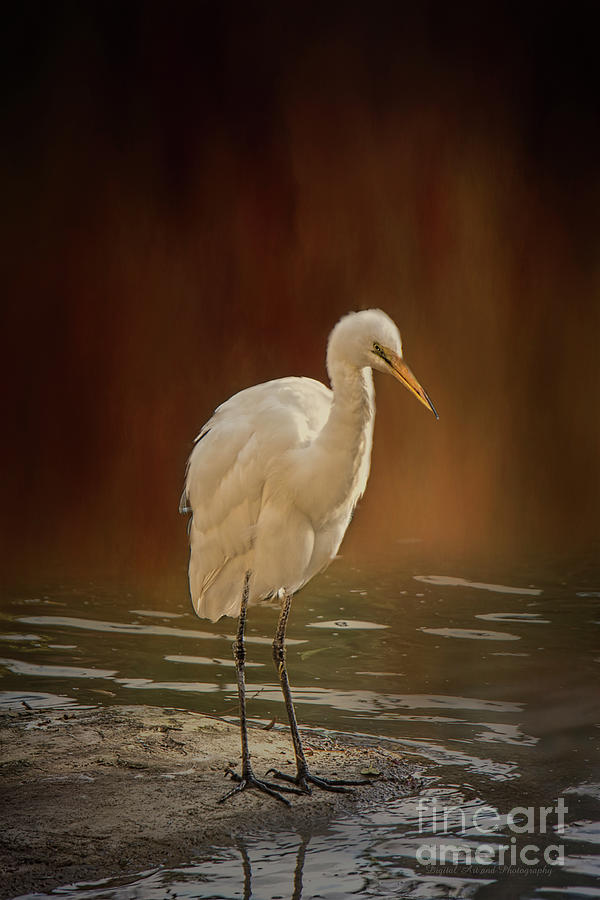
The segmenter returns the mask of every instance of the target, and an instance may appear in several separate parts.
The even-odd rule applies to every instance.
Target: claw
[[[307,780],[302,778],[298,775],[294,776],[281,772],[271,767],[266,773],[266,775],[272,774],[277,778],[296,785],[301,789],[298,793],[313,794]]]
[[[254,788],[282,802],[287,806],[291,805],[288,799],[282,796],[280,792],[283,791],[288,793],[303,794],[304,792],[296,788],[290,788],[257,779],[251,771],[248,771],[241,776],[233,770],[229,768],[225,770],[230,776],[233,781],[237,782],[236,786],[219,799],[220,803],[248,788]]]
[[[299,773],[295,776],[292,776],[274,769],[270,769],[266,774],[272,774],[277,778],[297,785],[302,788],[304,793],[312,793],[311,789],[309,785],[312,784],[326,791],[341,793],[352,793],[351,788],[355,786],[367,785],[372,783],[372,779],[343,780],[320,778],[313,775],[308,771]]]

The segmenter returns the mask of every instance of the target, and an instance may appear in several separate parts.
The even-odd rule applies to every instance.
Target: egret
[[[310,773],[299,733],[286,667],[285,638],[292,597],[315,575],[325,569],[337,553],[357,503],[364,492],[369,474],[375,410],[372,369],[393,375],[439,418],[432,402],[403,359],[401,336],[393,320],[381,310],[373,309],[346,314],[331,331],[327,351],[327,369],[332,389],[309,377],[285,377],[244,389],[219,406],[196,438],[188,461],[180,511],[191,514],[189,525],[190,545],[189,586],[196,615],[216,621],[223,616],[238,616],[237,636],[233,646],[239,696],[242,775],[226,770],[236,784],[222,799],[251,787],[289,804],[279,791],[310,793],[312,784],[326,790],[343,791],[360,782],[318,778]],[[247,735],[244,634],[248,607],[275,596],[282,606],[273,643],[273,656],[288,715],[296,763],[296,776],[271,770],[267,773],[288,783],[289,787],[257,778],[252,769]]]

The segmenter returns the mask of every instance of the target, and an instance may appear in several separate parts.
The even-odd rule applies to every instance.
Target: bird
[[[373,370],[392,375],[439,419],[431,400],[404,360],[401,335],[393,320],[380,309],[370,309],[347,313],[337,322],[328,339],[326,361],[331,388],[309,377],[285,377],[242,389],[218,407],[196,437],[187,464],[179,512],[189,515],[189,588],[195,614],[215,622],[223,616],[239,618],[233,649],[239,698],[241,745],[241,775],[229,768],[226,772],[236,785],[222,797],[223,801],[249,787],[290,805],[282,793],[311,794],[313,786],[332,791],[346,791],[365,781],[335,780],[317,777],[310,772],[299,731],[287,672],[285,636],[293,596],[316,575],[325,570],[336,555],[369,476],[375,411]],[[273,656],[289,720],[296,765],[296,776],[270,769],[263,780],[254,774],[248,743],[245,678],[245,629],[248,608],[270,598],[280,602],[280,612],[273,642]],[[265,780],[271,774],[278,782]]]

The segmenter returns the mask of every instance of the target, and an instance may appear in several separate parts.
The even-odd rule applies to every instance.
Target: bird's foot
[[[312,793],[310,785],[313,785],[327,791],[341,793],[352,793],[352,787],[371,784],[374,779],[362,779],[350,780],[321,778],[313,775],[307,770],[299,772],[294,776],[279,771],[271,768],[266,774],[271,774],[277,778],[296,785],[301,789],[303,793]]]
[[[233,770],[229,768],[225,770],[237,784],[234,788],[221,797],[218,802],[223,802],[232,796],[248,788],[254,788],[263,792],[289,806],[291,805],[288,799],[282,796],[280,792],[283,791],[288,793],[301,794],[306,792],[297,788],[287,787],[258,779],[256,778],[251,770],[244,771],[241,776]]]

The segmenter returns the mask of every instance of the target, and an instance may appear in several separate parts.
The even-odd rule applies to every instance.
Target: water
[[[481,573],[429,567],[383,567],[375,577],[339,563],[296,598],[289,630],[288,663],[299,719],[308,726],[384,739],[423,766],[425,788],[419,796],[395,801],[369,812],[348,815],[313,833],[281,833],[249,838],[234,848],[217,848],[177,869],[158,868],[109,881],[61,888],[51,895],[81,900],[163,900],[167,898],[250,898],[439,897],[600,898],[600,738],[598,698],[600,599],[600,569],[590,565]],[[23,698],[31,705],[144,703],[187,708],[228,717],[236,716],[235,675],[229,650],[236,625],[228,618],[214,625],[193,617],[183,591],[158,597],[80,585],[18,591],[7,597],[0,623],[1,704],[18,707]],[[251,610],[248,629],[250,714],[259,719],[284,721],[285,713],[271,665],[271,641],[277,612],[262,608]]]

